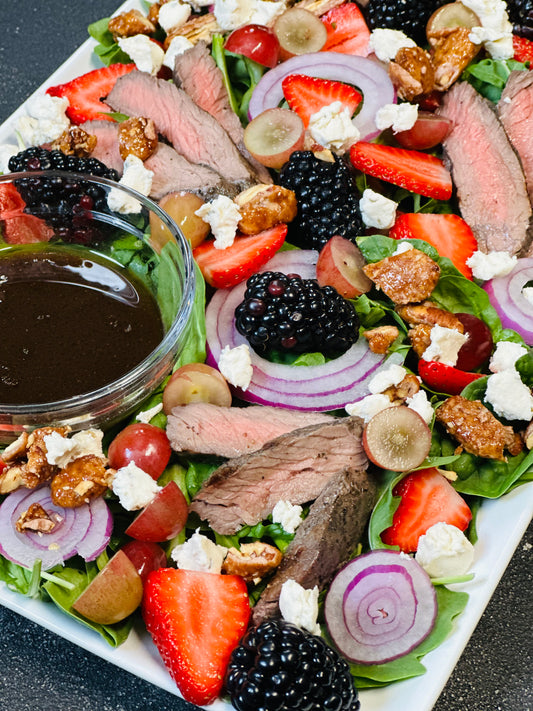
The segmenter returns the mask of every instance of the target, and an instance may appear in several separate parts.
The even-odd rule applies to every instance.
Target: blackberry
[[[513,33],[533,40],[533,0],[507,0],[507,9],[510,21],[513,25]]]
[[[237,711],[299,711],[358,711],[360,704],[348,664],[319,637],[304,631],[292,624],[281,620],[267,620],[249,631],[232,654],[226,676],[226,688],[230,696],[232,704]]]
[[[450,0],[369,0],[364,12],[370,29],[382,28],[400,30],[414,40],[418,45],[423,46],[427,44],[426,31],[427,22],[434,11]]]
[[[106,191],[101,187],[79,179],[60,176],[48,177],[34,176],[13,181],[26,204],[25,211],[42,218],[55,229],[58,236],[62,239],[79,242],[91,242],[95,236],[95,229],[92,223],[91,210],[107,211]],[[67,155],[58,150],[50,150],[39,147],[31,147],[11,157],[8,163],[9,170],[13,172],[25,171],[29,172],[51,170],[88,174],[117,181],[119,174],[94,158],[80,158],[74,155]]]
[[[310,151],[295,151],[280,172],[279,181],[282,186],[295,191],[298,207],[298,215],[289,225],[288,241],[303,248],[320,250],[332,236],[338,234],[354,242],[363,229],[359,206],[359,196],[351,169],[342,158],[335,156],[334,162],[320,160]]]
[[[266,272],[253,275],[248,279],[244,299],[235,309],[235,324],[238,331],[243,334],[257,354],[266,355],[274,351],[295,353],[320,352],[329,357],[335,357],[347,351],[358,338],[359,321],[353,304],[345,299],[331,286],[320,287],[315,279],[302,279],[297,275],[287,275],[277,272]]]

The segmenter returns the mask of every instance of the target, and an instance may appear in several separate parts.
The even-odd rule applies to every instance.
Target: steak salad
[[[175,218],[191,244],[198,269],[194,321],[186,348],[162,387],[121,427],[108,432],[38,428],[5,447],[0,465],[0,577],[19,592],[49,599],[117,645],[127,637],[135,617],[140,615],[183,697],[201,706],[223,697],[236,708],[360,708],[358,691],[424,673],[420,657],[443,642],[467,601],[468,582],[475,574],[476,513],[484,499],[498,498],[531,480],[533,306],[530,294],[532,237],[529,43],[527,2],[414,3],[414,16],[394,2],[343,3],[333,0],[240,7],[228,17],[223,2],[212,10],[171,1],[104,19],[90,27],[105,68],[47,89],[44,101],[64,115],[64,130],[46,127],[38,111],[16,129],[23,146],[14,146],[4,172],[59,167],[62,155],[96,159],[125,183],[137,188],[131,167],[150,175],[148,193]],[[0,194],[2,241],[24,242],[10,203],[23,197]],[[90,521],[77,541],[65,535],[65,523],[77,515]],[[303,24],[308,31],[303,46],[293,46],[290,29]],[[112,601],[101,594],[111,576],[122,592]],[[461,593],[446,585],[465,582]],[[487,31],[498,19],[500,34]]]

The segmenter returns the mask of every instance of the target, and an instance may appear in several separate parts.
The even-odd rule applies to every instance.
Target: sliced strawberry
[[[405,213],[398,216],[393,226],[389,232],[390,237],[396,239],[421,239],[435,247],[441,256],[449,258],[457,269],[467,278],[472,279],[472,270],[466,263],[467,259],[477,250],[477,241],[470,227],[463,218],[454,214]]]
[[[250,609],[246,583],[240,576],[228,575],[169,568],[162,568],[149,574],[144,590],[142,609],[145,624],[165,664],[185,699],[193,704],[204,705],[214,701],[220,693],[230,656],[247,628],[250,614]]]
[[[287,232],[287,226],[284,222],[255,235],[247,236],[238,234],[232,246],[222,249],[215,248],[212,240],[205,241],[193,250],[193,255],[206,281],[211,285],[217,288],[229,288],[245,280],[272,258],[284,242]]]
[[[479,373],[471,373],[443,363],[435,361],[426,361],[421,359],[418,364],[418,372],[424,383],[432,390],[439,393],[443,393],[451,395],[459,395],[465,387],[475,380],[481,378],[485,374]]]
[[[448,200],[452,194],[452,182],[450,173],[445,167],[442,160],[434,156],[418,151],[360,141],[353,144],[350,150],[350,156],[353,166],[362,172],[400,186],[413,192],[429,197],[442,200]]]
[[[2,220],[18,214],[22,213],[26,204],[15,186],[11,183],[2,183],[0,186],[0,219]]]
[[[102,101],[110,92],[119,77],[136,69],[135,64],[124,64],[118,63],[91,71],[76,78],[69,82],[47,88],[47,94],[58,97],[66,97],[69,101],[69,106],[66,111],[67,116],[75,124],[80,124],[89,120],[113,120],[107,114],[113,110]]]
[[[530,69],[533,69],[533,41],[526,38],[515,35],[513,35],[513,48],[514,54],[513,58],[517,61],[525,63],[526,62],[530,62]]]
[[[362,95],[353,87],[345,83],[299,74],[292,74],[285,77],[282,82],[282,89],[290,108],[298,114],[307,129],[311,115],[334,102],[339,101],[349,110],[351,117],[362,100]]]
[[[396,545],[405,553],[417,551],[419,538],[433,525],[439,522],[445,522],[464,531],[472,518],[472,514],[467,504],[450,483],[436,468],[427,468],[408,474],[393,489],[393,495],[402,498],[394,514],[392,526],[386,529],[380,536],[386,545]]]
[[[8,243],[13,244],[25,244],[43,242],[47,242],[54,236],[54,231],[42,219],[32,215],[21,213],[6,218],[2,223],[3,227],[2,231],[4,240]]]
[[[328,36],[322,51],[333,51],[362,56],[367,56],[370,31],[360,10],[356,4],[349,2],[333,8],[320,17],[326,27]]]

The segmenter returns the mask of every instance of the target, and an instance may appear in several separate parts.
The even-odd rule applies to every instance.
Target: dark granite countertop
[[[102,660],[0,606],[0,709],[15,711],[79,711],[84,708],[105,711],[183,711],[194,708],[170,694]],[[531,554],[533,542],[533,527],[530,526],[434,709],[440,711],[529,711],[533,710],[531,604],[532,577]],[[100,0],[90,3],[79,0],[48,0],[38,3],[26,0],[16,3],[2,0],[0,14],[0,124],[87,38],[86,28],[89,23],[114,11],[119,0]]]

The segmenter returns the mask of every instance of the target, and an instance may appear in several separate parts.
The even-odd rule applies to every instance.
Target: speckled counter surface
[[[84,709],[108,711],[185,711],[194,707],[69,643],[6,609],[0,607],[0,711],[80,711]],[[533,526],[530,526],[438,702],[434,711],[533,711],[533,679],[532,674],[533,638],[531,630],[533,577],[531,564],[533,540]],[[0,124],[87,38],[86,28],[90,21],[109,15],[119,5],[119,0],[98,0],[91,3],[79,0],[49,0],[45,2],[0,0]]]

